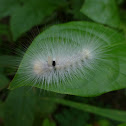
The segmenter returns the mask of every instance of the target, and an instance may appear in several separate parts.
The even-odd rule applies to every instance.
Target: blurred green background
[[[126,126],[126,123],[121,122],[110,119],[96,114],[88,113],[88,111],[84,111],[65,105],[62,101],[48,100],[52,97],[69,100],[80,103],[84,103],[88,104],[102,108],[111,108],[121,110],[126,110],[126,91],[125,89],[108,93],[97,97],[89,98],[74,96],[58,94],[41,90],[34,88],[24,88],[24,87],[16,89],[13,91],[8,90],[9,83],[13,78],[18,67],[14,67],[17,60],[16,60],[19,55],[19,50],[24,50],[39,33],[50,26],[71,21],[87,21],[99,23],[114,29],[122,32],[126,36],[126,0],[53,0],[0,0],[0,126]]]

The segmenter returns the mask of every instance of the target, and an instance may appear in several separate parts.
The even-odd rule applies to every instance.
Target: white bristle
[[[34,61],[34,65],[33,68],[35,73],[38,74],[42,74],[44,71],[44,66],[42,62],[38,61],[36,61],[35,63]]]

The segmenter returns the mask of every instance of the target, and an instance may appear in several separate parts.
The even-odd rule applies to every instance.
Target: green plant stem
[[[86,104],[74,102],[69,100],[62,99],[56,98],[51,98],[45,97],[41,99],[47,100],[58,103],[59,104],[65,105],[71,107],[81,110],[85,112],[89,112],[95,114],[105,117],[107,117],[114,120],[124,122],[126,122],[126,113],[125,111],[121,111],[112,109],[107,109],[101,108]]]

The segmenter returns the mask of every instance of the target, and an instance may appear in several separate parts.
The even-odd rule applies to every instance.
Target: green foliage
[[[4,118],[4,102],[3,104],[0,100],[0,118]]]
[[[100,66],[98,71],[95,71],[95,73],[90,73],[94,75],[92,76],[88,79],[82,78],[84,79],[80,78],[78,80],[74,79],[71,81],[71,86],[70,84],[66,85],[64,84],[57,87],[52,83],[50,84],[48,89],[46,87],[46,85],[35,84],[29,80],[29,81],[22,80],[17,85],[16,81],[25,76],[20,74],[22,69],[24,69],[25,71],[25,69],[22,64],[26,62],[27,62],[27,57],[24,56],[17,73],[10,85],[10,89],[13,89],[22,86],[33,86],[48,90],[64,94],[69,94],[83,96],[93,96],[100,95],[106,92],[119,89],[126,88],[125,81],[126,71],[125,73],[124,69],[126,66],[124,61],[126,56],[126,52],[125,51],[126,47],[124,43],[124,37],[120,34],[111,29],[102,26],[97,24],[84,22],[72,22],[64,24],[54,26],[39,35],[32,43],[28,49],[26,53],[27,54],[29,54],[34,49],[38,50],[38,42],[42,44],[43,44],[45,38],[49,36],[50,34],[50,38],[54,36],[54,33],[57,38],[59,37],[59,34],[61,38],[64,38],[69,40],[73,39],[74,41],[78,41],[78,37],[75,36],[80,36],[81,34],[85,34],[84,38],[83,39],[85,43],[88,41],[86,37],[90,37],[91,40],[91,35],[95,37],[98,37],[97,42],[106,43],[106,48],[112,48],[113,50],[114,51],[107,53],[109,54],[107,58],[108,62],[107,64],[103,64]],[[63,35],[67,33],[66,37]],[[78,88],[77,89],[76,84],[78,84]],[[71,37],[71,33],[72,32],[72,39]],[[69,28],[71,31],[69,33]],[[50,40],[48,43],[50,43],[51,39]],[[89,34],[89,36],[85,36]],[[43,41],[39,41],[42,40],[43,38]],[[20,67],[22,68],[21,70]]]
[[[52,102],[49,102],[45,101],[38,97],[36,108],[36,113],[37,111],[40,115],[41,113],[41,116],[45,116],[43,117],[47,116],[55,111],[56,107],[56,104]]]
[[[9,80],[4,74],[0,73],[0,90],[4,88],[8,85],[9,81]]]
[[[51,122],[47,117],[43,122],[42,126],[56,126],[55,122]]]
[[[126,113],[125,111],[121,111],[112,109],[106,109],[98,107],[92,106],[93,105],[84,104],[80,103],[67,100],[55,98],[50,98],[52,99],[48,98],[42,98],[44,99],[58,103],[71,107],[81,110],[85,112],[89,112],[92,113],[105,117],[115,120],[119,121],[126,122],[125,117],[126,117]]]
[[[51,114],[55,111],[57,106],[56,107],[56,103],[49,101],[44,100],[41,98],[46,97],[51,97],[49,98],[53,97],[56,97],[63,98],[59,96],[55,93],[51,92],[47,92],[45,91],[44,93],[42,89],[42,91],[38,90],[37,89],[36,98],[36,113],[40,114],[42,117],[45,117]]]
[[[8,25],[4,24],[0,24],[0,38],[3,34],[4,35],[8,36],[9,32],[8,29]]]
[[[74,18],[75,19],[84,20],[85,18],[83,14],[81,13],[80,12],[81,7],[84,1],[85,0],[70,0],[71,5],[71,9],[70,13],[72,13]]]
[[[0,3],[0,18],[2,18],[6,16],[11,15],[16,7],[20,5],[20,2],[15,0],[1,0]],[[13,6],[12,7],[12,5],[13,5]]]
[[[81,12],[86,15],[93,20],[99,23],[106,24],[113,27],[118,27],[120,23],[120,19],[117,5],[116,4],[115,0],[85,0],[85,1],[81,9]]]
[[[124,124],[117,125],[120,126],[126,126],[126,123],[122,123]]]
[[[81,111],[80,110],[76,110],[76,109],[71,108],[69,109],[63,109],[58,113],[55,115],[55,118],[60,126],[71,126],[69,125],[74,126],[86,126],[87,123],[89,119],[89,114]]]
[[[25,87],[21,88],[20,88],[11,92],[10,93],[5,103],[5,114],[4,118],[5,124],[7,126],[31,126],[33,123],[34,117],[35,105],[36,101],[34,96],[32,92],[28,91],[28,88],[23,88]]]
[[[120,5],[124,3],[124,0],[115,0],[117,3],[118,4]]]
[[[98,124],[101,126],[111,126],[110,122],[107,120],[101,120],[97,122],[99,123]]]
[[[124,32],[125,36],[126,39],[126,11],[125,10],[121,10],[120,14],[121,16],[121,23],[120,28],[122,28]]]
[[[46,117],[55,111],[56,107],[56,103],[55,103],[51,101],[44,100],[41,98],[45,95],[49,97],[50,99],[53,95],[53,97],[60,97],[55,94],[56,93],[51,93],[51,91],[49,96],[45,91],[45,93],[40,95],[41,92],[37,90],[35,89],[32,90],[31,88],[22,87],[10,92],[8,97],[5,102],[5,107],[4,111],[2,111],[3,113],[0,113],[2,115],[4,113],[4,117],[5,125],[8,126],[12,125],[19,126],[29,126],[33,125],[33,122],[37,120],[35,120],[35,115],[38,115],[42,117],[40,118]],[[45,120],[43,125],[46,126],[49,122],[46,120]],[[54,125],[53,121],[52,123],[50,122],[51,125],[54,126]],[[39,92],[39,96],[38,97],[38,92]],[[1,105],[0,107],[2,108]]]
[[[9,40],[10,38],[8,25],[0,23],[0,46],[2,43],[2,38],[7,37]]]
[[[123,43],[125,37],[126,38],[126,0],[0,0],[0,126],[56,126],[57,124],[61,126],[96,126],[94,125],[103,126],[126,126],[126,123],[119,123],[122,122],[126,122],[126,112],[121,110],[126,110],[124,91],[116,91],[117,95],[116,97],[104,104],[104,102],[110,96],[112,97],[114,92],[110,92],[111,91],[126,88],[126,44],[118,45],[119,43]],[[19,64],[20,59],[15,55],[15,51],[12,51],[12,47],[15,50],[26,47],[29,43],[26,38],[34,39],[28,34],[32,31],[33,36],[44,29],[52,24],[53,26],[38,35],[26,52],[26,55],[41,37],[51,37],[47,35],[58,35],[62,38],[64,34],[68,33],[66,39],[71,39],[71,32],[75,33],[72,39],[76,40],[78,35],[87,33],[89,37],[93,36],[97,38],[99,43],[104,42],[109,43],[111,47],[118,47],[111,51],[116,58],[111,57],[112,61],[105,67],[102,63],[100,73],[96,72],[94,75],[95,79],[89,78],[89,81],[82,80],[78,80],[78,82],[72,82],[73,88],[68,85],[57,88],[53,86],[48,89],[54,92],[58,92],[62,94],[68,94],[77,95],[73,97],[68,95],[66,96],[71,97],[71,101],[64,99],[64,95],[60,95],[40,89],[40,90],[33,87],[33,91],[30,87],[23,87],[17,88],[19,85],[15,82],[18,81],[21,87],[26,84],[20,81],[20,76],[16,75],[10,86],[11,89],[18,88],[10,91],[7,88]],[[59,25],[54,25],[54,24],[67,22],[74,21],[69,23]],[[101,100],[98,96],[89,100],[89,96],[96,96],[100,95]],[[111,108],[121,109],[120,110],[110,109],[104,109],[111,105]],[[37,33],[33,30],[37,25]],[[78,95],[88,97],[88,98],[78,97]],[[115,30],[108,28],[109,27],[116,28]],[[27,85],[33,86],[33,82]],[[121,98],[123,102],[117,101]],[[112,119],[111,122],[105,118]],[[105,27],[99,24],[108,25]],[[86,22],[84,21],[92,21],[92,23]],[[75,87],[78,83],[79,88]],[[103,95],[102,94],[108,92],[110,93]],[[42,88],[40,86],[36,85],[38,88]],[[47,89],[44,86],[43,89]],[[63,104],[59,106],[58,104]],[[22,62],[24,62],[23,58]],[[93,104],[97,102],[97,104]]]
[[[26,1],[22,0],[22,1],[13,0],[7,1],[9,0],[1,0],[0,3],[0,18],[6,16],[10,15],[11,17],[10,23],[11,29],[13,36],[13,40],[15,40],[34,26],[39,24],[43,22],[44,23],[45,18],[46,18],[52,14],[56,9],[62,5],[64,5],[64,0],[54,0],[56,1],[48,0],[30,0]],[[12,6],[13,4],[13,8]]]
[[[6,87],[8,86],[6,85],[8,85],[10,81],[6,75],[4,73],[4,69],[0,67],[0,91]]]
[[[19,59],[17,56],[7,55],[0,55],[0,67],[16,67],[18,65]]]

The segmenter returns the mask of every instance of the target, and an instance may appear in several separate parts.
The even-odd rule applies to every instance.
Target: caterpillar
[[[20,65],[16,75],[10,85],[10,88],[30,85],[44,89],[50,90],[54,90],[57,92],[71,93],[73,89],[74,90],[80,90],[84,88],[84,87],[88,89],[91,85],[93,81],[99,85],[103,86],[107,83],[113,82],[114,79],[118,76],[117,72],[119,68],[118,65],[118,61],[117,54],[114,54],[113,51],[116,47],[122,43],[122,37],[116,36],[117,35],[115,31],[100,25],[94,23],[84,22],[71,22],[69,23],[53,26],[45,31],[39,34],[33,41],[26,52]],[[113,36],[119,38],[115,40],[115,39]]]

